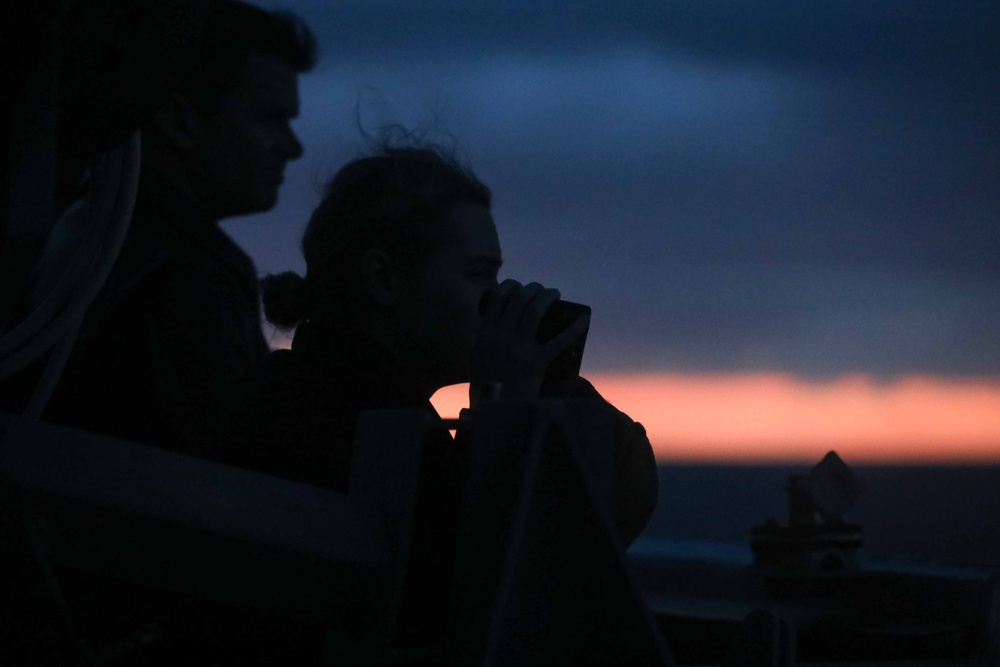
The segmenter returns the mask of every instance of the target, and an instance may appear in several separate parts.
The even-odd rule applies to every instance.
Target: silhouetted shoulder
[[[643,426],[607,402],[587,379],[577,376],[565,387],[563,396],[569,398],[596,398],[605,402],[611,411],[614,431],[615,487],[614,495],[616,524],[620,535],[626,544],[631,543],[642,531],[649,521],[655,509],[659,493],[659,473],[651,444]]]
[[[347,489],[355,415],[349,406],[349,395],[336,383],[316,375],[288,350],[277,350],[271,354],[259,372],[239,385],[220,411],[219,416],[209,431],[212,442],[206,444],[205,449],[211,457],[230,464],[289,479],[342,491]]]

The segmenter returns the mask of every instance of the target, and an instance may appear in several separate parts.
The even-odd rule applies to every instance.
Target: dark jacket
[[[207,432],[209,442],[205,446],[213,458],[262,472],[340,491],[347,491],[355,427],[359,414],[366,410],[402,408],[422,408],[436,415],[432,406],[408,374],[372,344],[358,339],[347,332],[338,332],[333,340],[304,323],[297,330],[290,350],[274,350],[257,374],[240,385],[214,430]]]
[[[209,417],[237,381],[257,369],[269,352],[261,330],[255,268],[249,257],[218,227],[217,221],[149,169],[143,171],[132,226],[113,272],[85,320],[74,353],[44,416],[47,420],[182,451],[190,451]]]
[[[341,331],[334,341],[305,323],[297,329],[291,350],[275,350],[259,372],[236,392],[228,408],[223,410],[215,429],[208,431],[203,451],[223,462],[339,491],[347,492],[355,427],[360,412],[377,409],[420,408],[437,415],[408,373],[375,346]],[[396,641],[406,645],[432,645],[443,639],[454,548],[463,493],[467,448],[450,437],[445,429],[434,429],[425,437],[421,461],[420,479],[433,481],[419,484],[409,552],[409,567],[400,614],[411,622],[396,629]]]
[[[215,458],[244,467],[341,491],[347,490],[355,427],[359,414],[367,409],[422,408],[436,414],[407,371],[367,342],[359,340],[344,332],[323,334],[304,324],[296,331],[291,350],[276,350],[253,379],[244,384],[213,437]],[[643,427],[618,410],[611,407],[614,431],[615,491],[615,516],[619,534],[627,545],[643,530],[655,507],[658,493],[658,474],[652,449]],[[439,454],[453,444],[444,431],[433,455],[444,469],[438,472],[452,480],[461,477],[465,454]],[[590,383],[580,377],[563,392],[565,397],[602,399]]]
[[[361,412],[374,409],[421,408],[437,416],[409,371],[370,342],[348,331],[320,331],[307,323],[298,328],[290,350],[275,351],[254,378],[243,384],[204,449],[224,462],[340,491],[347,491],[356,423]],[[462,434],[454,441],[444,429],[433,429],[424,442],[407,578],[399,617],[410,620],[397,630],[397,640],[405,645],[434,646],[444,637],[468,453]],[[614,409],[616,481],[615,511],[618,530],[625,543],[631,542],[647,523],[657,500],[658,476],[650,445],[642,427]],[[580,379],[569,392],[576,397],[601,398],[589,383]]]

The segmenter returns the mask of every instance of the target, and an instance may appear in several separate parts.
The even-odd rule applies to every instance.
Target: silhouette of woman
[[[431,406],[428,399],[439,387],[470,381],[473,408],[484,390],[499,398],[536,398],[548,363],[583,332],[588,322],[580,320],[543,345],[535,340],[539,322],[560,293],[535,283],[496,282],[503,257],[490,211],[491,191],[453,159],[434,147],[393,149],[349,163],[336,174],[311,218],[302,243],[307,269],[305,278],[291,272],[265,278],[261,283],[266,317],[281,328],[296,328],[291,349],[274,352],[260,375],[244,388],[233,412],[224,416],[226,452],[219,456],[241,465],[339,490],[346,490],[357,414],[370,409]],[[618,531],[627,544],[638,535],[651,515],[657,496],[657,471],[648,439],[642,427],[611,407],[615,426],[616,518]],[[463,455],[446,438],[436,453],[425,452],[440,475],[453,481],[462,475]],[[562,396],[600,397],[588,381],[574,377],[556,391]],[[488,291],[484,313],[479,304]]]

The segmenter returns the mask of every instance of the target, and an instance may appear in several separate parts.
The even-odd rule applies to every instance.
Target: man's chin
[[[254,201],[249,201],[237,206],[233,206],[223,217],[233,217],[246,216],[269,211],[276,206],[278,199],[276,192],[275,195],[270,197],[260,198]]]
[[[279,200],[277,188],[275,190],[263,196],[258,203],[259,203],[259,208],[257,208],[257,212],[264,212],[273,209]]]

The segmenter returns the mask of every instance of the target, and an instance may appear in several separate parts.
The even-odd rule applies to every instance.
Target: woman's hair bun
[[[264,276],[260,281],[260,289],[264,314],[267,320],[281,329],[292,329],[305,320],[308,316],[309,300],[307,283],[303,277],[291,271],[278,274]]]

